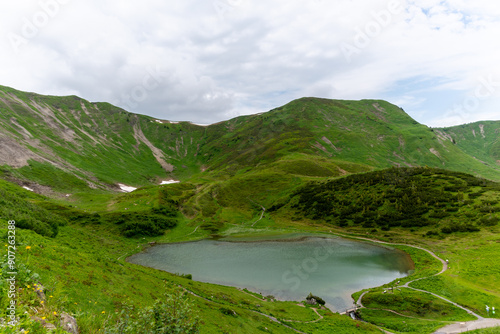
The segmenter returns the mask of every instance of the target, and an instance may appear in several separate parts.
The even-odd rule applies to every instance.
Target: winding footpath
[[[410,245],[406,244],[392,243],[376,240],[360,237],[350,237],[356,239],[369,241],[371,242],[389,245],[398,245],[411,247],[425,251],[441,262],[443,267],[441,271],[433,275],[416,279],[405,283],[402,287],[408,288],[417,291],[430,294],[447,302],[459,308],[476,317],[477,320],[465,322],[454,323],[441,328],[432,334],[451,334],[460,333],[473,330],[500,326],[500,319],[485,318],[470,310],[460,305],[434,293],[427,291],[410,287],[409,284],[424,279],[443,274],[448,268],[448,263],[429,250],[418,246]],[[356,302],[359,307],[364,307],[362,304],[362,297],[369,291],[362,293]]]
[[[263,219],[264,213],[265,215],[266,208],[262,206],[261,205],[262,209],[262,212],[260,218],[251,225],[252,227],[258,222]]]
[[[456,303],[434,293],[428,291],[410,287],[409,284],[424,279],[443,274],[448,268],[448,263],[439,257],[433,252],[419,246],[397,243],[393,243],[361,237],[357,237],[346,235],[338,235],[338,236],[351,239],[362,240],[380,244],[406,246],[422,250],[428,253],[433,257],[442,263],[442,267],[441,271],[433,275],[412,280],[400,286],[424,293],[428,293],[449,303],[465,311],[469,314],[475,316],[477,320],[465,322],[458,322],[442,327],[431,334],[456,334],[474,330],[495,327],[500,327],[500,319],[489,318],[485,318],[470,310]],[[323,316],[318,313],[317,309],[311,309],[317,314],[319,318],[313,321],[279,320],[274,317],[258,311],[250,309],[244,309],[246,310],[261,315],[297,333],[304,334],[308,334],[292,327],[286,324],[286,322],[293,323],[293,322],[304,323],[314,323],[323,319]],[[208,299],[182,287],[185,291],[194,296],[213,303],[220,304],[219,302]],[[359,297],[356,302],[357,308],[366,308],[362,303],[362,298],[370,291],[365,291]],[[392,310],[385,310],[404,317],[415,318],[415,317],[404,315]],[[376,325],[374,325],[386,334],[395,334]],[[252,226],[263,218],[266,209],[262,207],[263,210],[260,219],[253,223]],[[249,293],[247,294],[259,300],[263,300]],[[416,318],[422,320],[433,321],[435,320]],[[194,231],[189,234],[195,233],[199,226]],[[118,258],[124,257],[127,253]]]
[[[195,233],[201,225],[198,225],[193,232],[190,233],[185,236],[188,236]]]

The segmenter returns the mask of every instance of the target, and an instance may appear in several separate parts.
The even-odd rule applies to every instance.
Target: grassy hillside
[[[0,86],[0,168],[1,178],[25,185],[40,193],[65,195],[94,190],[119,191],[118,183],[136,187],[159,183],[170,178],[186,181],[192,177],[219,180],[256,168],[273,168],[289,174],[308,176],[335,176],[394,166],[430,166],[465,172],[491,179],[500,180],[500,171],[496,166],[497,135],[494,123],[481,126],[477,136],[485,136],[486,144],[463,145],[456,130],[432,129],[417,123],[401,109],[387,102],[375,100],[346,101],[311,98],[302,98],[263,114],[239,117],[205,127],[195,125],[188,122],[173,123],[131,113],[106,103],[92,103],[76,96],[58,97],[27,93]],[[454,143],[446,138],[458,136]]]
[[[177,169],[176,178],[193,172],[189,170],[198,167],[190,160],[196,153],[196,149],[204,129],[189,123],[171,124],[158,123],[154,118],[129,113],[121,109],[105,103],[91,103],[75,96],[63,97],[54,97],[21,92],[0,86],[0,134],[5,144],[2,148],[0,162],[4,178],[18,179],[66,192],[82,191],[90,188],[117,189],[117,182],[135,186],[157,183],[162,179],[172,177],[171,172]]]
[[[482,121],[478,122],[441,129],[436,129],[436,133],[444,140],[449,140],[455,143],[461,150],[470,155],[482,163],[497,170],[500,170],[500,121]]]
[[[441,263],[422,250],[394,245],[411,255],[417,267],[412,277],[424,278],[409,285],[436,293],[486,316],[483,304],[500,305],[498,246],[500,214],[500,185],[490,180],[500,180],[497,122],[483,122],[445,129],[431,129],[416,122],[398,107],[379,100],[346,101],[304,98],[262,114],[241,117],[204,127],[185,122],[173,123],[135,114],[105,103],[93,103],[74,96],[56,97],[22,92],[0,85],[0,234],[8,246],[8,220],[16,220],[16,253],[19,312],[23,328],[31,333],[45,333],[32,315],[57,325],[62,311],[75,315],[83,333],[114,333],[127,317],[137,320],[149,313],[155,299],[187,292],[181,299],[192,317],[199,318],[200,333],[296,333],[291,327],[306,333],[381,333],[379,328],[321,309],[316,310],[289,302],[280,302],[246,291],[192,281],[186,277],[128,264],[124,258],[147,247],[149,242],[183,242],[211,237],[277,235],[301,232],[317,232],[350,237],[370,237],[389,242],[423,246],[450,260],[450,268],[443,275],[428,277],[440,271]],[[368,321],[398,333],[430,333],[450,321],[467,321],[469,316],[446,303],[422,293],[402,291],[389,297],[376,288],[365,294],[368,308],[359,313]],[[8,257],[3,256],[0,306],[7,307]],[[141,188],[130,193],[119,193],[118,183]],[[34,284],[44,285],[45,301],[33,290]],[[157,186],[161,181],[173,178],[182,183]]]
[[[66,224],[66,220],[60,216],[51,214],[50,212],[43,208],[43,205],[38,205],[33,202],[36,201],[41,204],[46,202],[46,199],[41,196],[24,189],[5,181],[0,180],[0,219],[7,220],[11,219],[11,217],[15,217],[19,228],[28,229],[32,230],[41,235],[53,237],[57,235],[59,227]]]
[[[195,230],[203,220],[186,215],[196,202],[202,212],[208,206],[201,203],[205,187],[217,187],[217,196],[211,198],[218,206],[216,219],[212,221],[220,235],[241,235],[280,234],[300,231],[365,235],[393,242],[414,243],[430,248],[450,260],[451,268],[446,275],[414,282],[412,286],[433,291],[485,315],[482,304],[495,305],[500,302],[498,266],[491,264],[497,256],[499,193],[497,184],[459,173],[423,168],[371,172],[337,179],[312,177],[299,178],[290,175],[288,179],[271,175],[267,178],[237,176],[215,185],[181,183],[157,187],[147,187],[131,193],[118,195],[95,201],[90,197],[70,206],[59,204],[4,182],[0,188],[13,196],[23,197],[23,202],[67,223],[58,226],[58,234],[50,238],[19,227],[16,240],[20,275],[19,283],[24,289],[19,293],[20,308],[56,324],[62,311],[75,315],[83,333],[97,333],[107,328],[109,333],[124,311],[132,316],[166,293],[172,293],[178,285],[194,293],[186,296],[192,310],[200,319],[200,332],[205,333],[267,333],[294,333],[290,329],[265,317],[255,311],[282,319],[295,321],[286,324],[307,333],[330,333],[334,328],[349,333],[378,333],[378,329],[323,310],[321,321],[312,309],[300,307],[291,302],[273,302],[237,289],[196,282],[182,277],[130,264],[124,261],[125,257],[146,247],[149,241],[167,242],[193,240],[206,237],[213,232],[207,226]],[[376,223],[367,227],[350,218],[344,227],[325,213],[325,217],[317,217],[301,206],[300,196],[311,187],[325,187],[321,197],[308,196],[316,203],[323,197],[332,202],[360,204],[354,198],[370,198],[374,194],[386,205],[372,207],[397,213],[394,197],[400,189],[411,194],[411,187],[417,188],[414,196],[435,196],[439,201],[429,201],[428,223],[423,226],[406,226],[402,224]],[[365,302],[370,307],[361,313],[365,320],[382,325],[395,333],[429,333],[451,320],[464,321],[470,318],[446,303],[415,292],[406,292],[385,298],[378,289],[374,289]],[[120,219],[131,220],[127,215],[155,214],[154,209],[164,207],[168,203],[185,214],[177,218],[177,225],[156,237],[144,236],[132,238],[124,236]],[[245,217],[245,213],[258,212],[259,204],[247,209],[246,197],[254,198],[256,203],[270,204],[271,195],[266,193],[266,185],[281,198],[288,197],[290,201],[266,214],[264,218],[253,225],[258,215]],[[439,270],[435,260],[425,252],[403,247],[411,255],[417,266],[415,277],[424,277]],[[461,226],[470,222],[480,230],[472,232],[467,230],[442,231],[451,221]],[[34,283],[44,285],[46,300],[43,304],[32,288]],[[23,315],[24,327],[36,332],[36,324]],[[448,215],[440,220],[430,216],[436,209]],[[6,285],[2,283],[2,305],[7,304]],[[4,239],[8,217],[2,216],[1,223]],[[400,316],[373,309],[391,309],[405,316]],[[432,305],[424,315],[419,313],[424,303]],[[294,210],[284,210],[295,203],[299,204]],[[343,183],[350,184],[348,192],[342,187]],[[288,192],[295,179],[300,181]],[[10,212],[15,218],[23,212]]]
[[[311,98],[302,98],[263,114],[241,117],[214,125],[207,128],[208,143],[201,149],[209,158],[208,163],[212,169],[224,169],[229,172],[238,170],[246,166],[258,166],[291,156],[298,153],[378,168],[385,168],[393,166],[426,166],[442,168],[465,172],[493,179],[500,180],[500,172],[492,169],[465,153],[450,141],[442,140],[433,130],[415,121],[400,108],[384,101],[374,100],[346,101]],[[221,140],[215,140],[218,136]]]

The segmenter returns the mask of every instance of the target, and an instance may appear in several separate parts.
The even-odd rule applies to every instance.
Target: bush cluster
[[[489,181],[479,179],[467,174],[425,167],[416,168],[394,168],[361,174],[355,174],[344,178],[334,179],[324,182],[311,182],[296,190],[290,202],[292,207],[300,215],[317,220],[322,219],[336,224],[342,227],[352,224],[370,228],[378,226],[386,229],[397,226],[414,228],[432,224],[434,219],[440,219],[457,214],[464,203],[464,193],[472,193],[472,187],[488,187],[494,185]],[[465,224],[458,226],[452,225],[442,231],[472,231],[478,229],[474,226]],[[490,205],[481,209],[485,212],[495,212],[497,208]]]
[[[306,300],[310,301],[310,300],[314,299],[318,304],[324,306],[326,302],[321,298],[312,294],[311,292],[306,298]]]
[[[41,235],[51,237],[55,237],[58,232],[58,227],[66,224],[66,221],[59,215],[51,213],[42,207],[22,197],[22,195],[11,191],[6,191],[0,188],[0,219],[16,221],[16,227],[25,229],[29,229]]]
[[[89,213],[77,211],[73,211],[69,216],[69,221],[86,225],[89,224],[101,224],[105,222],[118,225],[121,233],[126,237],[145,236],[156,236],[161,235],[168,229],[175,227],[177,223],[177,217],[178,213],[176,209],[168,207],[160,207],[144,211],[130,212],[119,212],[107,213],[102,215],[98,213]]]

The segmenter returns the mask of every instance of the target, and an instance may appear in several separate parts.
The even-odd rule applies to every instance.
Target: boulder
[[[315,298],[310,298],[306,300],[306,303],[310,305],[317,305],[317,302]]]
[[[61,314],[60,321],[60,325],[63,329],[69,333],[73,334],[77,334],[79,333],[77,323],[75,318],[64,312]]]

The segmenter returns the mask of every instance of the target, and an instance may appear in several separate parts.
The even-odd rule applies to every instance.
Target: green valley
[[[485,305],[500,307],[499,258],[500,187],[499,122],[483,122],[436,130],[416,122],[399,107],[380,100],[349,101],[302,98],[262,114],[243,116],[208,126],[171,122],[129,112],[105,103],[93,103],[75,96],[65,97],[46,96],[0,87],[0,230],[4,243],[0,305],[0,317],[8,320],[9,291],[9,254],[15,257],[17,314],[19,321],[16,327],[0,325],[4,333],[45,333],[54,325],[53,333],[64,333],[61,322],[63,312],[75,318],[81,333],[166,333],[175,329],[154,330],[166,322],[184,333],[383,333],[431,333],[447,325],[477,319],[464,309],[486,318],[500,318],[500,314],[486,311]],[[304,300],[293,302],[280,301],[248,290],[193,281],[188,273],[169,273],[128,263],[125,258],[159,243],[184,242],[209,238],[279,236],[303,232],[342,237],[367,242],[382,241],[409,254],[415,263],[415,272],[407,278],[365,291],[355,320]],[[15,221],[15,239],[9,235],[9,221]],[[425,249],[448,262],[447,267]],[[139,189],[124,193],[123,186]],[[362,291],[352,295],[357,302]]]

